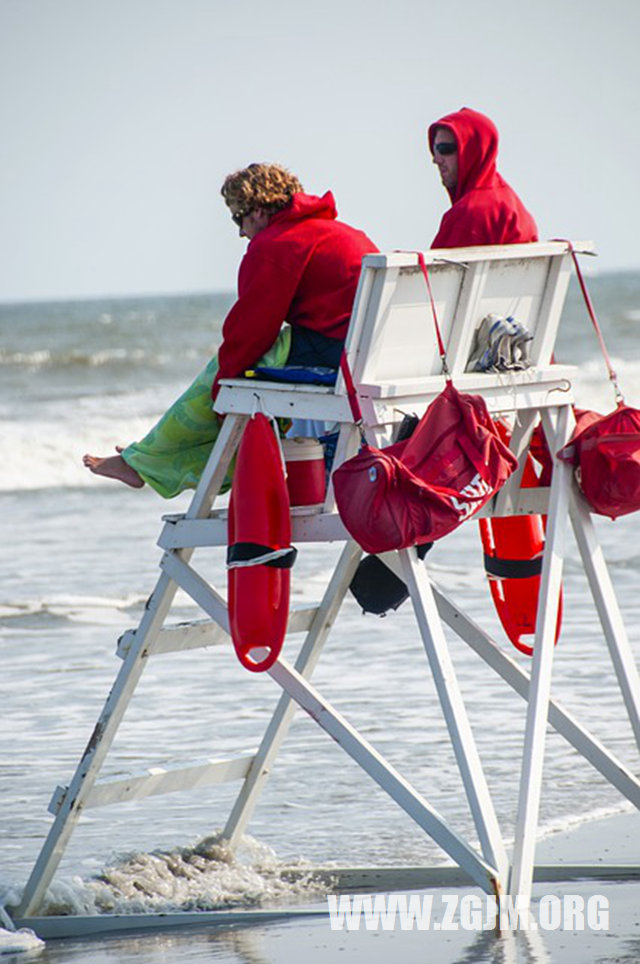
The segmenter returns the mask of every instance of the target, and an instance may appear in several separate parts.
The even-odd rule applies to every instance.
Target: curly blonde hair
[[[227,205],[237,213],[246,213],[259,208],[269,213],[273,213],[287,206],[295,193],[303,191],[303,187],[299,180],[284,167],[278,164],[252,163],[247,167],[230,174],[226,177],[221,189],[221,193]]]

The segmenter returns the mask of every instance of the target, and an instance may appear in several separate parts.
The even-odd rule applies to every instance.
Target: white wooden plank
[[[448,360],[451,373],[456,378],[466,370],[475,331],[481,319],[478,315],[478,304],[484,290],[489,275],[490,265],[486,262],[475,262],[467,268],[462,281],[461,294],[456,310],[455,318],[447,349]]]
[[[230,645],[230,636],[213,620],[205,619],[163,627],[152,644],[148,647],[148,656],[154,656],[197,649]],[[308,631],[317,612],[316,606],[291,609],[287,629],[287,635]],[[117,656],[124,660],[135,639],[136,629],[125,632],[118,641]]]
[[[234,928],[279,921],[283,922],[328,917],[328,910],[290,908],[286,909],[202,911],[183,911],[172,913],[115,914],[48,916],[42,917],[33,916],[15,917],[16,927],[26,927],[32,930],[43,940],[52,940],[72,938],[81,938],[122,933],[150,932],[163,931],[193,927],[200,928]]]
[[[172,550],[188,547],[218,547],[227,545],[227,523],[224,517],[215,516],[202,520],[191,520],[181,517],[166,523],[158,542],[163,549]],[[336,542],[345,541],[351,538],[337,512],[292,516],[292,543]],[[513,516],[546,513],[548,507],[549,487],[538,487],[520,490],[515,503],[508,502],[500,511],[489,503],[475,514],[474,518],[497,515]]]
[[[163,549],[172,550],[186,546],[193,547],[227,546],[227,522],[225,517],[215,516],[209,519],[197,520],[189,520],[183,517],[166,523],[158,542]],[[346,541],[349,536],[337,512],[319,514],[315,512],[309,515],[293,515],[291,520],[292,526],[292,543]]]
[[[572,267],[571,256],[567,253],[564,257],[554,258],[549,262],[547,281],[543,298],[540,307],[540,318],[534,332],[533,340],[530,346],[530,359],[537,366],[548,365],[552,358],[561,316],[569,283]]]
[[[356,385],[368,380],[367,372],[375,372],[380,348],[379,332],[382,319],[384,319],[395,294],[398,281],[398,270],[389,269],[383,272],[374,272],[369,288],[367,301],[362,311],[362,327],[349,339],[348,356],[353,378]]]
[[[437,263],[454,263],[463,262],[467,263],[492,259],[513,260],[563,255],[567,250],[567,243],[554,241],[502,246],[493,245],[442,249],[431,249],[423,252],[426,264]],[[367,254],[363,260],[363,266],[382,269],[389,267],[409,267],[418,265],[416,252],[410,251],[397,251]],[[573,245],[577,253],[595,253],[594,241],[574,241]]]
[[[210,619],[199,619],[189,623],[179,623],[174,626],[163,626],[148,650],[148,656],[162,656],[168,653],[180,653],[193,649],[208,649],[214,646],[228,646],[231,641],[228,633]],[[287,635],[307,632],[318,610],[317,606],[306,606],[299,609],[292,609],[289,614],[289,622],[287,626]],[[136,630],[130,629],[119,638],[116,655],[124,659],[135,640]]]
[[[455,385],[461,392],[480,393],[487,399],[508,389],[518,400],[522,395],[525,399],[528,394],[535,393],[540,396],[551,391],[562,391],[563,396],[546,402],[545,408],[571,402],[570,390],[571,382],[578,370],[576,366],[558,364],[545,367],[525,369],[521,371],[493,372],[462,372],[456,376]],[[419,396],[434,397],[441,391],[444,384],[444,378],[439,375],[423,379],[417,378],[396,378],[392,380],[381,380],[375,383],[363,382],[360,390],[364,396],[374,398],[390,398]],[[526,408],[543,407],[537,404],[522,404]]]
[[[213,785],[245,778],[255,757],[255,750],[226,759],[210,759],[186,765],[168,767],[158,766],[152,767],[140,774],[135,774],[122,778],[113,778],[95,783],[83,804],[84,809],[97,808],[118,803],[144,799],[148,797]],[[49,806],[49,811],[54,814],[58,812],[68,791],[68,787],[58,787]]]
[[[324,389],[320,393],[310,391],[311,386],[293,390],[290,385],[283,387],[278,383],[272,382],[259,384],[270,387],[260,387],[258,383],[232,382],[224,380],[215,403],[215,412],[250,415],[255,411],[256,393],[262,400],[263,410],[276,417],[290,418],[295,417],[339,422],[343,423],[351,421],[351,412],[346,394],[338,396]]]
[[[445,720],[485,859],[498,870],[501,887],[505,887],[508,860],[497,819],[468,717],[433,596],[429,578],[415,550],[403,550],[398,553],[404,581],[407,585]]]
[[[571,470],[568,465],[555,459],[550,498],[534,646],[532,674],[527,709],[513,859],[509,891],[513,895],[530,896],[531,891],[542,777],[556,627],[561,585],[564,548],[565,523],[568,516],[571,481]],[[552,453],[556,451],[569,439],[570,410],[567,406],[558,412],[558,427],[556,433],[545,415],[545,429]]]

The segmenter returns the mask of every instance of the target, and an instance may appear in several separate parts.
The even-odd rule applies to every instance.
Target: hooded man
[[[497,171],[498,132],[492,121],[483,114],[465,107],[438,120],[429,127],[428,141],[434,164],[438,166],[442,182],[450,196],[452,207],[443,217],[438,231],[432,243],[432,248],[535,242],[538,238],[535,221],[517,195]]]
[[[498,132],[492,121],[484,115],[467,107],[439,119],[428,128],[428,144],[452,203],[451,209],[444,215],[431,247],[442,248],[535,242],[538,238],[535,221],[513,190],[497,171]],[[360,563],[350,586],[352,593],[365,611],[380,614],[399,607],[408,596],[407,586],[376,556],[366,556]],[[417,547],[422,559],[432,544]]]
[[[257,364],[281,369],[284,365],[338,369],[364,255],[378,250],[375,244],[362,232],[338,220],[332,192],[317,197],[305,193],[298,178],[279,164],[254,164],[228,175],[220,189],[234,223],[249,243],[238,272],[238,298],[223,323],[221,349],[189,387],[140,441],[118,448],[118,455],[103,457],[84,455],[83,463],[94,474],[113,478],[137,489],[147,483],[165,498],[171,498],[186,489],[196,487],[219,431],[220,421],[213,411],[211,399],[217,396],[220,379],[239,376]]]
[[[239,269],[237,300],[227,315],[222,330],[223,340],[218,352],[219,370],[213,382],[213,398],[217,395],[220,379],[240,376],[272,347],[285,320],[290,326],[292,343],[287,364],[338,367],[360,274],[362,257],[377,250],[376,245],[362,232],[338,220],[333,194],[328,191],[321,197],[306,194],[296,177],[278,165],[254,164],[227,177],[221,191],[242,236],[250,241]]]

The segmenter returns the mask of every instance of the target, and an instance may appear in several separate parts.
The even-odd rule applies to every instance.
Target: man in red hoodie
[[[534,242],[538,236],[535,222],[516,194],[497,171],[498,132],[492,121],[484,115],[468,108],[463,108],[431,124],[428,131],[428,143],[443,184],[450,196],[452,207],[443,217],[431,248],[442,248]],[[366,556],[359,566],[350,587],[364,611],[382,614],[401,605],[408,596],[406,585],[376,556]],[[432,544],[423,544],[417,548],[422,559]]]
[[[226,177],[221,191],[235,224],[250,242],[239,269],[238,296],[223,324],[223,340],[217,355],[144,438],[105,458],[85,454],[83,462],[92,473],[118,480],[138,489],[147,483],[166,499],[197,485],[219,430],[220,423],[211,406],[222,378],[237,377],[261,362],[268,367],[296,366],[338,368],[358,282],[363,255],[378,250],[374,243],[362,232],[339,221],[332,193],[328,192],[319,198],[304,193],[298,178],[278,164],[253,164]]]
[[[483,114],[465,107],[438,120],[429,126],[428,141],[434,164],[438,166],[442,182],[450,196],[452,207],[443,217],[438,231],[432,243],[433,248],[534,242],[538,239],[535,221],[517,195],[497,171],[498,132],[492,121]]]
[[[291,327],[292,346],[287,364],[310,364],[337,368],[349,322],[363,255],[379,250],[363,232],[338,221],[333,195],[329,191],[320,198],[305,194],[297,178],[277,165],[253,165],[226,177],[221,192],[242,235],[251,240],[239,269],[238,298],[223,324],[223,341],[218,353],[219,369],[212,389],[215,397],[220,379],[242,375],[273,345],[285,319]]]

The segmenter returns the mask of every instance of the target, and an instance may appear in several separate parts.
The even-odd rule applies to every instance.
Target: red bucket
[[[324,502],[326,490],[325,467],[323,448],[316,438],[297,437],[283,440],[283,449],[287,470],[287,484],[291,506],[301,506],[320,505]]]

